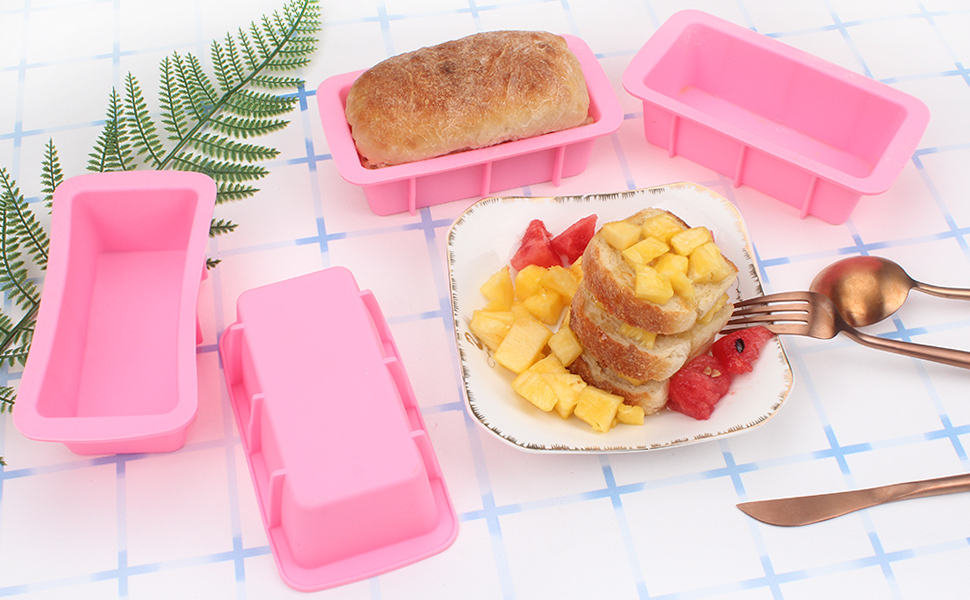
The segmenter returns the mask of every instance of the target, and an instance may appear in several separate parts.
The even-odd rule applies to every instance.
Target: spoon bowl
[[[815,277],[809,289],[831,298],[846,322],[855,327],[871,325],[893,315],[905,302],[911,288],[931,295],[951,299],[970,299],[970,290],[929,285],[914,280],[895,262],[875,256],[854,256],[835,262],[824,269]]]

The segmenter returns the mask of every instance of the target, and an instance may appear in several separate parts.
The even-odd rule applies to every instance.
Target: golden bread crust
[[[589,121],[589,96],[581,66],[562,37],[539,31],[496,31],[477,34],[388,58],[362,74],[353,85],[347,97],[346,116],[364,165],[372,168],[410,162],[470,149],[480,148],[578,126]]]
[[[643,408],[645,415],[654,414],[663,408],[667,401],[669,385],[669,380],[657,381],[649,381],[639,385],[635,385],[622,379],[605,367],[601,366],[590,353],[586,351],[569,366],[570,371],[580,376],[588,384],[615,395],[623,397],[625,403]]]

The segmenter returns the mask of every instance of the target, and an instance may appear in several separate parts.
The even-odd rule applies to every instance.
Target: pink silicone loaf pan
[[[268,538],[280,575],[287,584],[300,591],[319,590],[374,576],[440,552],[449,546],[457,536],[457,520],[413,392],[388,326],[371,291],[360,291],[350,271],[335,267],[243,292],[237,300],[237,320],[224,333],[219,345],[226,381]]]
[[[570,35],[562,35],[583,69],[590,98],[591,123],[570,129],[480,149],[461,152],[406,164],[370,169],[362,165],[345,114],[346,96],[362,70],[326,78],[319,86],[316,94],[322,125],[338,172],[348,182],[362,187],[371,210],[380,216],[408,211],[414,213],[417,208],[468,198],[488,196],[495,192],[548,181],[558,186],[562,178],[576,175],[584,171],[589,161],[595,139],[616,132],[623,120],[623,113],[609,80],[592,51],[581,39]]]
[[[61,442],[78,454],[105,454],[173,451],[181,447],[198,407],[196,348],[197,338],[197,304],[216,189],[212,179],[194,172],[140,171],[82,175],[62,182],[54,193],[48,265],[31,350],[25,367],[13,413],[14,423],[22,434],[32,439]]]
[[[827,62],[768,37],[696,10],[685,10],[671,16],[642,47],[623,74],[623,88],[643,102],[645,136],[649,142],[732,178],[736,187],[745,184],[798,209],[802,218],[812,215],[835,225],[846,221],[862,195],[880,194],[889,188],[913,154],[929,121],[929,111],[921,101],[879,82]]]

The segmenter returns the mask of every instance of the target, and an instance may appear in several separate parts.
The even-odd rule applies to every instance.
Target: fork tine
[[[736,326],[757,324],[780,323],[797,323],[804,324],[808,323],[807,313],[792,313],[770,314],[759,313],[755,314],[736,314],[731,317],[725,326]]]
[[[809,293],[805,292],[781,292],[773,294],[761,296],[757,296],[740,301],[734,304],[736,308],[748,306],[764,305],[768,305],[779,302],[793,302],[808,303],[810,299]]]
[[[775,304],[759,304],[755,303],[742,305],[735,305],[734,315],[738,316],[759,313],[807,313],[809,309],[808,302],[801,302],[799,303]]]

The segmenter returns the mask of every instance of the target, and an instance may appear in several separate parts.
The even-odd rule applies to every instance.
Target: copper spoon
[[[889,260],[874,256],[853,256],[834,263],[822,270],[813,281],[809,289],[829,297],[836,305],[846,322],[855,327],[870,325],[887,318],[898,310],[906,300],[912,288],[930,295],[950,299],[970,299],[970,290],[936,286],[915,281],[897,264]]]

